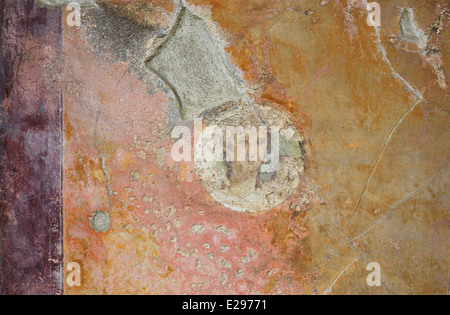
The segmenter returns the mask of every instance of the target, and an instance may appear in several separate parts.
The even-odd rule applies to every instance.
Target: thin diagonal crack
[[[94,133],[95,143],[95,147],[98,152],[99,155],[101,160],[101,167],[105,177],[106,181],[106,189],[111,209],[112,207],[112,198],[113,196],[117,198],[125,207],[126,208],[128,207],[127,203],[120,198],[118,196],[118,192],[112,190],[111,185],[111,177],[107,170],[106,165],[106,158],[101,152],[98,142],[98,136],[97,132],[98,122],[101,112],[100,108],[97,113],[97,117],[96,117]]]
[[[404,85],[407,91],[412,93],[417,99],[413,106],[404,114],[393,128],[386,139],[380,152],[378,156],[367,180],[365,184],[364,188],[357,205],[352,214],[349,220],[346,225],[346,227],[348,226],[354,217],[360,206],[367,190],[369,182],[370,182],[383,153],[394,132],[408,114],[413,111],[418,104],[424,99],[420,92],[413,88],[411,84],[408,82],[400,75],[396,72],[387,56],[387,53],[382,44],[381,39],[381,33],[379,27],[373,26],[376,32],[378,44],[378,47],[382,55],[383,60],[389,67],[394,78],[400,80]],[[368,4],[367,0],[362,0],[363,4],[366,8]]]
[[[332,291],[332,289],[337,282],[352,265],[359,260],[362,256],[360,252],[355,248],[352,240],[351,239],[349,235],[344,229],[340,228],[341,232],[345,234],[347,237],[349,242],[350,248],[354,250],[357,254],[357,257],[344,269],[329,287],[324,291],[323,295],[327,295],[331,293]]]
[[[126,70],[118,81],[115,88],[114,92],[114,96],[116,95],[117,89],[122,80],[125,76],[128,71],[128,67]]]
[[[373,167],[372,168],[368,178],[365,184],[364,188],[357,205],[352,214],[352,215],[346,225],[347,226],[348,226],[354,217],[360,206],[367,190],[369,184],[377,167],[382,156],[386,148],[394,133],[398,127],[404,120],[408,114],[412,112],[421,101],[422,100],[417,100],[413,105],[400,119],[394,126],[391,131],[388,135],[386,139],[380,152],[377,157]]]
[[[389,67],[394,78],[400,80],[404,85],[407,91],[412,93],[418,100],[422,100],[424,98],[423,97],[419,91],[417,90],[407,81],[399,74],[396,72],[387,56],[387,52],[386,51],[382,45],[380,31],[378,27],[375,27],[377,36],[378,44],[378,46],[382,54],[383,59],[385,62]]]
[[[379,154],[378,155],[370,174],[365,184],[364,188],[357,205],[353,213],[346,226],[350,223],[360,206],[366,192],[369,184],[381,158],[381,157],[398,126],[402,123],[407,115],[412,112],[423,99],[421,93],[417,90],[399,74],[395,70],[387,56],[387,53],[382,44],[380,29],[374,25],[377,37],[378,47],[382,55],[382,59],[389,67],[394,78],[401,81],[405,87],[406,90],[414,95],[417,100],[413,105],[399,120],[394,126],[388,135]],[[347,235],[350,243],[350,247],[358,253],[358,257],[353,260],[338,276],[332,284],[325,290],[324,295],[331,293],[332,289],[337,282],[345,273],[350,267],[362,257],[360,252],[354,247],[354,241],[358,239],[352,240],[346,231],[342,231]],[[381,220],[379,222],[366,232],[366,234],[377,225],[381,223],[385,219],[394,211],[396,207],[410,198],[430,183],[440,171],[425,185],[421,187],[416,191],[409,195],[391,208],[387,216]],[[366,8],[368,4],[367,0],[362,0],[362,2]]]
[[[327,295],[331,293],[334,286],[338,281],[352,265],[358,261],[360,257],[358,257],[352,261],[338,276],[330,286],[324,291],[323,295]]]
[[[365,232],[363,233],[359,236],[352,240],[352,243],[364,237],[384,221],[390,217],[393,212],[397,207],[416,195],[418,193],[423,189],[430,185],[435,179],[446,165],[448,161],[446,161],[438,170],[428,181],[413,192],[409,194],[404,198],[398,202],[393,206],[390,209],[386,215],[373,225]]]
[[[250,43],[254,42],[260,39],[270,31],[276,26],[291,12],[286,12],[288,13],[283,14],[283,16],[275,23],[265,31],[259,36],[257,38],[249,40]]]

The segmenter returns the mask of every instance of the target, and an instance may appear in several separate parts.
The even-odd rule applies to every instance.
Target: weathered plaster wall
[[[61,96],[62,91],[59,85],[62,35],[61,30],[61,10],[50,11],[34,6],[33,1],[15,1],[5,0],[0,2],[0,23],[1,27],[0,42],[0,182],[0,294],[61,294],[63,290],[62,267],[62,102]]]
[[[75,74],[85,101],[77,96],[65,103],[72,136],[66,147],[67,212],[73,214],[66,217],[67,254],[84,262],[86,287],[68,292],[221,293],[446,293],[448,266],[448,222],[447,203],[448,115],[447,88],[439,82],[439,67],[445,70],[445,34],[436,39],[436,56],[443,63],[429,62],[427,48],[406,49],[400,31],[400,8],[407,4],[393,1],[383,3],[383,27],[379,32],[365,23],[367,13],[359,1],[322,1],[301,2],[283,1],[191,1],[188,7],[205,20],[226,48],[232,67],[241,72],[252,100],[290,113],[307,140],[308,148],[303,184],[295,198],[268,212],[258,215],[233,212],[214,201],[200,184],[192,165],[180,165],[170,162],[170,148],[173,142],[167,135],[179,121],[176,97],[154,72],[140,72],[140,81],[127,66],[127,56],[118,65],[114,59],[96,59],[95,54],[114,56],[117,39],[111,35],[101,49],[92,51],[89,41],[90,33],[67,30],[65,51],[73,58],[69,64],[84,60]],[[410,3],[419,27],[425,31],[437,19],[446,20],[445,2]],[[95,234],[88,226],[88,216],[100,209],[108,211],[113,219],[111,228],[106,234]],[[367,263],[378,261],[385,271],[383,288],[369,289],[365,283]],[[159,44],[148,38],[148,55]],[[97,69],[87,82],[85,73],[92,68]],[[70,115],[72,107],[83,111]],[[135,249],[119,244],[135,243]],[[105,183],[102,160],[108,175]],[[134,54],[141,61],[145,54]],[[94,194],[87,193],[87,188],[95,190]]]
[[[130,294],[447,294],[449,270],[448,156],[449,152],[449,1],[382,0],[382,27],[376,28],[366,24],[365,0],[264,1],[254,0],[191,0],[184,3],[195,18],[187,26],[179,22],[180,2],[145,0],[101,0],[95,7],[83,9],[81,27],[68,27],[63,13],[61,61],[50,67],[51,72],[61,65],[62,104],[64,112],[63,200],[64,204],[64,265],[76,261],[82,265],[82,287],[65,287],[65,293]],[[299,186],[272,209],[258,213],[234,211],[212,193],[214,181],[205,180],[192,163],[175,163],[170,155],[174,141],[169,134],[178,125],[192,127],[192,119],[206,109],[206,123],[230,116],[232,122],[246,120],[238,115],[240,103],[257,108],[269,107],[285,115],[301,137]],[[244,183],[252,182],[257,172],[247,165],[232,165],[229,178],[239,195],[246,192]],[[376,261],[382,266],[382,287],[368,287],[366,265]],[[178,38],[171,32],[177,27],[183,27],[196,43],[178,42],[163,46],[167,38]],[[212,102],[227,102],[235,106],[213,111],[210,102],[199,102],[205,97]],[[167,55],[177,60],[151,58],[158,55],[158,47],[170,47]],[[197,18],[206,26],[196,39],[193,34]],[[210,78],[210,71],[218,73],[216,83],[204,84],[201,79]],[[205,64],[205,56],[218,59]],[[9,221],[2,226],[10,228],[15,222]]]

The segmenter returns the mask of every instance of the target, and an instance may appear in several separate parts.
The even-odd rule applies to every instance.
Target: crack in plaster
[[[382,45],[381,39],[381,35],[380,31],[378,27],[375,27],[377,36],[378,46],[382,54],[383,59],[385,62],[389,67],[394,78],[400,80],[404,85],[406,90],[414,95],[418,100],[422,100],[424,98],[423,97],[419,91],[415,89],[414,88],[410,83],[399,74],[396,72],[390,61],[387,56],[387,53],[385,49]]]
[[[382,148],[376,159],[374,166],[372,168],[368,178],[365,184],[364,188],[357,205],[349,220],[346,225],[346,227],[348,226],[353,219],[360,206],[365,195],[369,184],[385,150],[394,133],[399,126],[404,120],[416,107],[421,101],[422,100],[417,100],[413,105],[398,121],[391,130],[383,144]]]
[[[374,26],[373,26],[375,30],[377,38],[377,44],[380,51],[382,55],[382,57],[385,62],[389,67],[394,78],[401,81],[404,85],[407,91],[413,94],[417,99],[421,100],[424,98],[423,97],[419,91],[415,89],[414,88],[410,83],[399,74],[396,72],[390,61],[387,56],[387,53],[385,49],[382,44],[380,27]],[[369,5],[368,4],[367,0],[362,0],[362,2],[365,8]]]
[[[352,240],[348,233],[343,229],[340,227],[338,227],[341,231],[347,238],[349,242],[350,248],[354,250],[357,254],[357,257],[346,267],[344,269],[330,286],[324,291],[323,295],[329,295],[332,291],[332,289],[337,282],[345,273],[349,268],[361,258],[363,258],[361,253],[355,248]]]
[[[257,38],[249,40],[250,43],[254,42],[260,39],[269,32],[276,26],[284,20],[287,15],[291,13],[292,12],[288,12],[284,14],[283,15],[276,23],[275,23],[265,31],[259,36]]]
[[[358,261],[360,257],[359,257],[355,259],[338,275],[338,276],[332,284],[324,291],[323,295],[329,295],[331,293],[334,286],[339,280],[346,272],[352,265]]]
[[[382,58],[389,67],[394,78],[400,80],[404,85],[407,91],[413,94],[417,99],[413,106],[404,114],[391,130],[386,139],[380,152],[377,157],[366,182],[365,183],[363,191],[360,197],[357,205],[352,214],[345,227],[347,227],[353,219],[359,208],[366,193],[369,184],[381,158],[387,146],[395,131],[398,127],[404,120],[409,113],[413,111],[416,107],[423,99],[421,93],[414,89],[410,83],[406,81],[403,77],[396,72],[387,56],[387,53],[382,44],[381,39],[381,35],[380,28],[376,26],[373,26],[376,32],[378,49],[379,49],[382,55]],[[368,4],[367,0],[362,0],[363,4],[366,8]]]
[[[364,233],[357,237],[352,240],[350,236],[346,231],[342,231],[348,238],[350,243],[350,247],[358,254],[358,257],[353,260],[339,275],[331,285],[325,290],[323,294],[326,295],[330,294],[332,291],[332,289],[337,282],[345,273],[351,266],[361,258],[363,258],[362,254],[354,247],[354,242],[366,236],[373,229],[379,225],[391,216],[393,212],[397,207],[411,198],[423,189],[431,184],[434,180],[444,168],[448,161],[446,161],[432,177],[426,183],[394,205],[389,211],[387,215],[381,219],[371,227]],[[391,289],[385,285],[383,286],[391,293],[393,293]]]
[[[346,231],[341,231],[349,238],[350,246],[358,255],[349,265],[345,267],[343,271],[342,271],[331,285],[324,291],[323,295],[328,295],[331,293],[334,286],[339,280],[347,271],[350,267],[360,259],[364,257],[362,255],[354,246],[354,242],[366,236],[372,230],[383,222],[391,216],[393,212],[397,207],[411,198],[418,193],[423,189],[431,184],[439,174],[448,162],[447,160],[432,177],[426,183],[394,205],[389,211],[387,215],[381,219],[371,227],[367,231],[356,238],[352,239]],[[383,286],[391,293],[393,293],[391,289],[385,285]],[[450,293],[450,286],[449,291]]]
[[[387,214],[376,223],[369,228],[368,230],[352,240],[352,243],[364,237],[372,231],[370,230],[372,230],[379,225],[384,221],[389,218],[395,209],[400,205],[407,201],[432,183],[442,170],[448,162],[447,160],[439,169],[428,181],[413,192],[409,194],[404,198],[391,207]]]
[[[378,47],[382,54],[382,58],[389,67],[391,71],[394,78],[400,80],[404,84],[407,91],[412,93],[417,99],[417,100],[413,105],[400,119],[391,130],[386,139],[380,152],[377,157],[374,165],[364,186],[364,188],[357,205],[345,227],[349,225],[358,211],[366,193],[368,186],[387,146],[394,133],[399,126],[404,120],[417,106],[424,99],[420,92],[414,89],[410,83],[406,81],[403,77],[396,72],[387,56],[387,52],[382,45],[381,38],[381,33],[379,27],[373,26],[375,29],[377,37]],[[392,208],[390,210],[387,216],[383,218],[377,223],[373,226],[364,234],[356,239],[352,240],[348,234],[346,233],[350,240],[350,246],[355,250],[356,250],[353,246],[353,242],[363,237],[370,232],[370,230],[374,228],[382,222],[389,217],[393,210],[400,204],[404,202],[423,188],[423,187],[418,190],[414,192],[405,199],[402,200],[398,203]],[[366,7],[368,3],[366,0],[361,0]],[[428,185],[426,183],[425,187]]]
[[[128,207],[127,203],[120,198],[119,199],[118,192],[111,189],[111,177],[107,170],[106,165],[106,158],[101,152],[98,142],[98,135],[97,133],[98,121],[101,114],[101,109],[99,109],[95,123],[95,129],[94,133],[95,143],[95,147],[98,152],[99,156],[101,160],[101,168],[106,180],[106,189],[111,209],[112,207],[112,198],[113,196],[127,208]]]

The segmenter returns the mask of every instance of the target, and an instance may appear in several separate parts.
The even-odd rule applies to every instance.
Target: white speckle
[[[229,246],[224,244],[223,245],[222,244],[220,248],[221,252],[221,253],[225,254],[226,253],[229,251]]]
[[[227,283],[228,277],[226,273],[222,273],[221,278],[221,285],[223,286]]]
[[[204,231],[205,227],[201,224],[196,224],[192,226],[192,231],[194,234],[201,235]]]
[[[176,212],[176,208],[172,206],[167,210],[167,217],[169,217],[173,216]]]
[[[146,195],[142,197],[143,202],[147,202],[148,203],[153,201],[153,197],[151,196]]]
[[[213,253],[209,253],[208,255],[208,259],[212,260],[213,262],[216,258],[216,255]]]
[[[147,159],[147,154],[143,151],[139,151],[138,154],[137,154],[140,159],[145,160]]]
[[[258,253],[253,249],[249,248],[251,249],[248,249],[248,252],[251,258],[256,259],[258,257]]]
[[[224,226],[219,226],[217,229],[217,231],[225,235],[229,236],[231,233],[229,229]]]
[[[164,165],[166,156],[166,152],[165,148],[159,148],[155,150],[156,156],[156,161],[159,166],[160,166]]]
[[[232,266],[230,262],[225,259],[224,259],[220,260],[220,261],[223,267],[228,269],[232,268]]]
[[[140,177],[140,173],[137,171],[133,171],[135,172],[132,172],[130,176],[130,180],[133,181],[138,180]]]
[[[242,269],[238,269],[234,276],[235,276],[236,280],[237,279],[243,276],[245,273]]]
[[[178,252],[180,254],[184,257],[186,258],[190,256],[190,255],[187,251],[179,249]]]

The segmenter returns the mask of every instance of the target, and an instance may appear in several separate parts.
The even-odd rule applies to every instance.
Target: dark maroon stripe
[[[0,110],[0,294],[63,294],[62,265],[62,112],[61,90],[58,82],[61,51],[61,10],[49,11],[35,6],[33,0],[0,0],[0,102],[2,106]],[[53,66],[37,76],[29,70],[42,61],[49,58]],[[57,54],[49,54],[45,46],[52,48]]]

